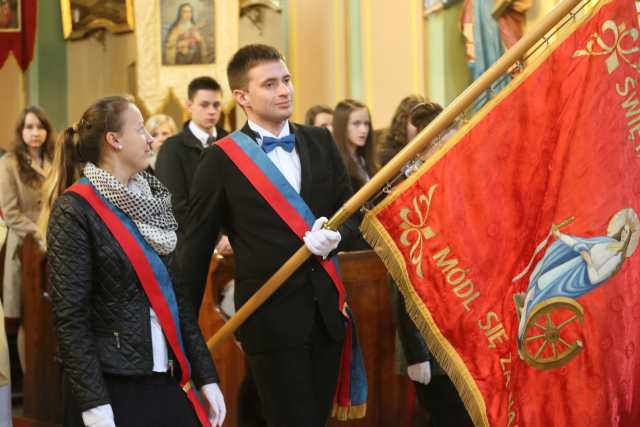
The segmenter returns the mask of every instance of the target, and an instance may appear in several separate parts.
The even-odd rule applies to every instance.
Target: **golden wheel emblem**
[[[527,321],[523,341],[519,346],[518,351],[520,357],[533,367],[544,370],[558,368],[565,365],[580,353],[584,347],[583,342],[577,336],[583,323],[584,313],[582,306],[573,299],[564,297],[553,297],[535,306],[531,312]]]

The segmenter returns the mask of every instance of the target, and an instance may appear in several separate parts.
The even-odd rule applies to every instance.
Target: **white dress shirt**
[[[299,156],[295,147],[290,153],[278,146],[266,154],[287,180],[297,193],[300,193],[301,183],[301,165]],[[287,120],[280,133],[276,136],[255,123],[249,120],[248,125],[257,135],[258,145],[262,146],[262,139],[265,137],[281,138],[290,135],[289,123]]]
[[[217,130],[215,126],[213,126],[211,134],[207,132],[192,121],[189,121],[188,126],[189,129],[192,133],[201,143],[204,149],[208,147],[207,142],[209,137],[213,137],[217,139]]]

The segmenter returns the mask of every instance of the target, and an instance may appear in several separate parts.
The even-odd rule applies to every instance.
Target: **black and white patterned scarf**
[[[125,213],[135,224],[143,237],[155,251],[162,255],[166,255],[174,251],[177,241],[176,232],[178,225],[173,214],[171,206],[171,195],[155,176],[143,171],[136,174],[132,177],[127,188],[109,173],[88,162],[83,170],[84,176],[91,182],[98,192],[110,202]]]

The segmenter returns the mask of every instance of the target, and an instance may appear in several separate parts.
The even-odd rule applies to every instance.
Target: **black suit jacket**
[[[193,176],[204,149],[201,142],[197,139],[189,129],[187,121],[182,131],[166,140],[159,151],[156,163],[155,175],[168,189],[172,196],[172,205],[175,217],[179,225],[179,231],[183,233],[188,206],[188,196],[193,180]],[[217,139],[224,137],[229,133],[216,125]]]
[[[195,174],[192,188],[186,230],[179,243],[179,265],[183,284],[192,290],[194,302],[199,308],[203,295],[210,261],[217,235],[223,226],[228,235],[235,254],[236,267],[235,300],[236,307],[242,306],[256,291],[303,243],[268,204],[227,156],[219,146],[207,148]],[[308,337],[313,324],[316,302],[330,335],[337,341],[344,336],[344,322],[338,310],[337,293],[332,282],[316,259],[310,259],[293,274],[277,292],[244,323],[237,333],[245,351],[251,353],[274,350],[302,344]],[[349,178],[330,134],[326,129],[291,124],[291,131],[296,135],[296,147],[301,163],[301,196],[316,216],[331,217],[352,194]],[[349,221],[340,230],[344,242],[358,234],[357,222]],[[241,130],[255,140],[253,133],[247,125]]]

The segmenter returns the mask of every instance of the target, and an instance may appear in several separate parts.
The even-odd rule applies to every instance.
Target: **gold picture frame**
[[[21,24],[22,19],[21,10],[21,0],[0,0],[0,33],[10,33],[21,32],[22,28]]]
[[[134,30],[133,0],[60,0],[62,17],[63,33],[65,39],[81,39],[85,37],[93,31],[101,29],[114,33],[119,33],[130,32]]]

